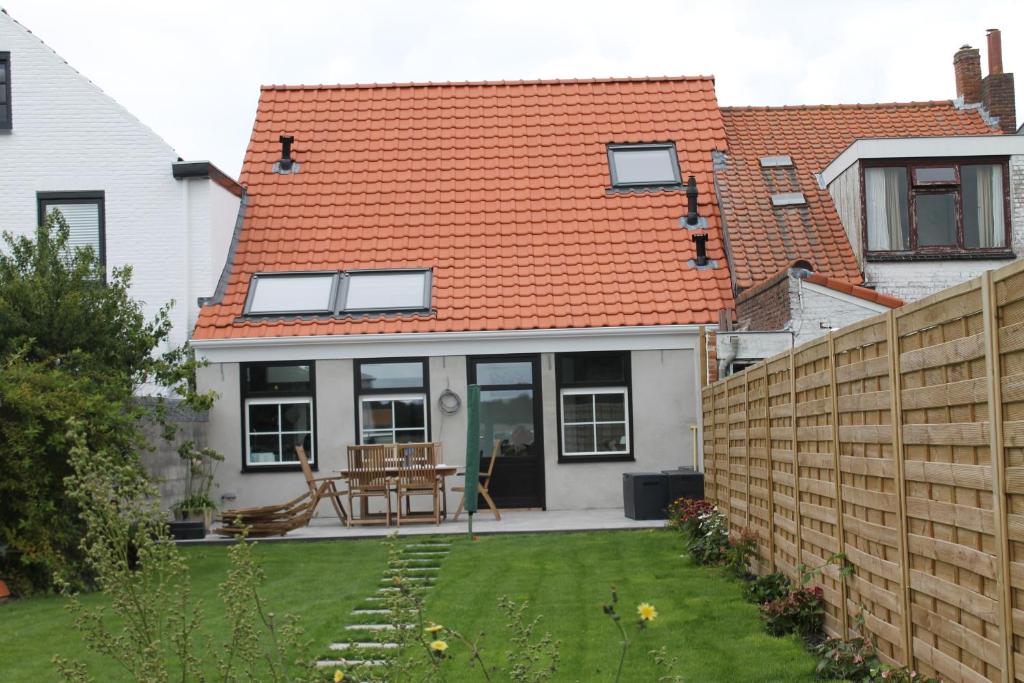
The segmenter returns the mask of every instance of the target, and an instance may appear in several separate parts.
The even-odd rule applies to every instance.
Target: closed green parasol
[[[467,428],[464,505],[469,517],[468,530],[471,538],[473,517],[478,508],[478,491],[480,464],[480,388],[476,384],[468,386],[467,417]]]

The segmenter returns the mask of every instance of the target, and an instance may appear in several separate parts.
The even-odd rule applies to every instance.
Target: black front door
[[[481,471],[486,472],[495,441],[501,442],[489,490],[498,507],[545,507],[543,445],[541,422],[540,365],[538,356],[490,356],[469,358],[468,371],[470,384],[478,384],[481,390],[480,431]]]

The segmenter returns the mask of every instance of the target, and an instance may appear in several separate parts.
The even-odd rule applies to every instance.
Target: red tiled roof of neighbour
[[[202,307],[194,339],[376,333],[470,331],[708,323],[733,302],[712,184],[712,150],[725,148],[725,133],[711,77],[667,78],[642,79],[340,86],[263,87],[241,177],[249,199],[222,300]],[[339,318],[245,319],[242,312],[251,276],[261,271],[427,267],[433,268],[432,311],[428,314]],[[609,142],[676,142],[682,176],[696,175],[700,196],[699,214],[708,220],[708,255],[719,267],[699,271],[686,263],[696,255],[690,232],[679,225],[686,212],[685,191],[611,192],[606,147]],[[279,135],[294,135],[293,156],[301,167],[298,174],[274,174],[271,166],[281,155]]]
[[[716,165],[716,180],[722,214],[728,238],[733,276],[737,290],[747,289],[775,275],[795,259],[807,259],[814,263],[816,271],[857,285],[863,281],[858,264],[829,192],[819,188],[816,175],[857,138],[995,134],[1000,129],[987,125],[977,109],[961,110],[950,101],[881,104],[721,108],[729,145],[726,160]],[[771,194],[802,191],[807,205],[780,207],[772,206]],[[794,166],[761,168],[761,156],[790,155]]]
[[[818,285],[891,308],[898,308],[904,305],[903,300],[879,292],[818,273],[813,273],[803,278],[806,282]]]

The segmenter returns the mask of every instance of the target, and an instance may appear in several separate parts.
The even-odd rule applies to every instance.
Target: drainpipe
[[[727,351],[725,355],[719,358],[719,376],[720,378],[725,376],[730,364],[735,360],[738,355],[739,347],[739,337],[734,335],[729,337]]]

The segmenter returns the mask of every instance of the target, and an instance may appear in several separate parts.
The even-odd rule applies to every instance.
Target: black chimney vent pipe
[[[709,237],[708,233],[694,234],[692,239],[696,246],[696,253],[695,264],[700,267],[708,265],[706,244]]]
[[[686,224],[689,226],[696,226],[699,220],[697,208],[698,204],[698,191],[695,176],[690,175],[687,182],[687,190],[686,188],[688,211],[687,209]]]
[[[291,156],[291,147],[294,140],[294,136],[280,135],[279,140],[282,145],[282,157],[279,163],[279,168],[283,171],[290,171],[293,165],[293,160]]]

